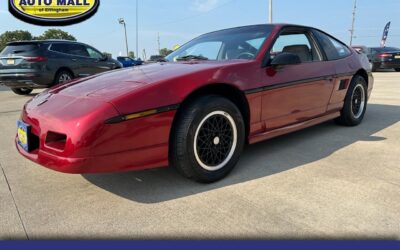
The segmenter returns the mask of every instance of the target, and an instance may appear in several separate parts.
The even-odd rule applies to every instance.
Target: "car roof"
[[[288,27],[303,28],[319,30],[318,28],[307,26],[295,24],[285,23],[275,23],[271,24],[258,24],[250,25],[240,26],[229,28],[218,30],[203,34],[204,35],[211,34],[217,32],[234,30],[241,29],[250,29],[258,27],[267,27],[271,28],[280,27]]]
[[[395,48],[397,47],[393,47],[389,46],[391,47],[371,47],[369,48],[376,49],[380,49],[391,48]]]
[[[253,25],[241,26],[225,29],[215,31],[203,34],[198,37],[200,37],[210,35],[214,34],[212,33],[225,32],[234,31],[240,29],[252,29],[258,27],[267,27],[272,29],[277,27],[282,28],[287,28],[312,29],[318,31],[333,38],[341,43],[347,47],[349,46],[344,42],[340,40],[332,35],[318,28],[313,27],[309,26],[295,24],[285,23],[274,23],[272,24],[257,24]]]
[[[287,24],[256,24],[254,25],[250,25],[240,26],[229,28],[217,30],[211,32],[205,33],[200,36],[203,36],[210,35],[214,33],[225,32],[233,31],[241,29],[241,30],[252,29],[258,27],[262,27],[275,28],[273,27],[285,25]],[[294,24],[293,26],[295,26]]]
[[[75,41],[68,40],[56,39],[49,39],[45,40],[33,40],[15,41],[7,43],[7,45],[11,45],[26,44],[33,44],[50,43],[68,43],[79,44],[83,44],[83,43]]]
[[[203,36],[208,35],[219,32],[222,32],[227,31],[225,32],[234,31],[240,29],[252,29],[257,27],[276,28],[274,27],[285,28],[294,28],[307,29],[311,29],[325,33],[325,34],[338,40],[339,39],[322,30],[318,28],[303,25],[286,23],[274,23],[272,24],[257,24],[253,25],[241,26],[231,28],[223,29],[207,33],[201,35],[200,37]],[[345,43],[339,40],[341,43],[345,44]]]

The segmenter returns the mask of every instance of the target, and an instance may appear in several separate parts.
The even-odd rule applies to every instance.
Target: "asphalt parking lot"
[[[195,183],[185,179],[169,168],[127,173],[96,175],[69,175],[55,172],[39,166],[25,159],[17,153],[13,142],[20,110],[29,97],[18,96],[4,88],[0,89],[0,239],[77,238],[122,238],[126,239],[173,238],[374,238],[400,238],[400,73],[390,72],[375,73],[375,87],[364,122],[360,126],[352,128],[341,127],[330,122],[292,134],[247,147],[238,165],[230,176],[218,183],[206,185]]]

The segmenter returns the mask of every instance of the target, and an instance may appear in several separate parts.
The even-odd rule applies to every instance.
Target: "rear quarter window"
[[[347,57],[351,55],[351,51],[350,50],[347,46],[335,39],[319,31],[315,30],[314,31],[314,32],[326,55],[328,60],[336,60],[341,59]]]

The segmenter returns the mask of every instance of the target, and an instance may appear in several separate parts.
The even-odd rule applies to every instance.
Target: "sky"
[[[137,0],[139,7],[139,54],[142,58],[142,52],[145,48],[147,57],[157,53],[157,36],[159,32],[161,48],[168,48],[172,49],[174,45],[182,44],[201,34],[221,29],[246,25],[268,23],[268,0]],[[115,57],[125,53],[125,44],[123,28],[118,22],[118,18],[123,17],[127,24],[129,50],[136,51],[136,0],[101,0],[100,8],[95,16],[81,23],[61,28],[75,36],[78,41],[89,44],[102,51],[110,52]],[[273,0],[273,22],[299,24],[319,28],[335,36],[344,42],[349,43],[353,6],[353,0]],[[400,47],[400,0],[357,0],[357,6],[354,44],[372,46],[379,46],[384,27],[388,21],[392,22],[386,46]],[[28,30],[34,35],[39,35],[49,28],[31,25],[18,20],[9,13],[6,0],[0,0],[0,34],[6,31],[17,30]]]

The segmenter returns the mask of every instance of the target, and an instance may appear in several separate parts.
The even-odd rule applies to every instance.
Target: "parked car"
[[[160,55],[153,55],[151,56],[150,56],[149,60],[146,61],[146,63],[153,63],[165,61],[165,57]]]
[[[320,30],[304,26],[276,24],[247,26],[223,30],[203,35],[187,43],[165,58],[165,62],[144,65],[138,70],[125,70],[110,72],[71,82],[44,92],[27,103],[23,109],[15,142],[20,153],[27,158],[48,168],[67,173],[92,173],[137,170],[173,165],[185,176],[200,182],[213,182],[225,177],[235,166],[245,145],[258,142],[334,119],[340,124],[347,126],[356,126],[362,122],[374,81],[367,61],[361,61],[356,52],[335,38]]]
[[[44,41],[30,41],[14,42],[8,43],[4,50],[0,54],[0,84],[10,87],[14,93],[21,95],[26,95],[30,93],[36,88],[45,88],[77,78],[123,67],[119,62],[104,55],[94,48],[85,44],[76,42],[60,40],[46,40]]]
[[[398,72],[400,72],[400,50],[399,48],[391,47],[371,47],[373,48],[368,48],[367,56],[371,64],[372,71],[375,71],[379,69],[393,69],[397,71]]]
[[[132,58],[128,57],[124,57],[120,56],[121,57],[117,57],[117,59],[123,66],[124,67],[129,67],[138,66],[143,64],[143,61],[139,59],[136,59],[136,60]]]

